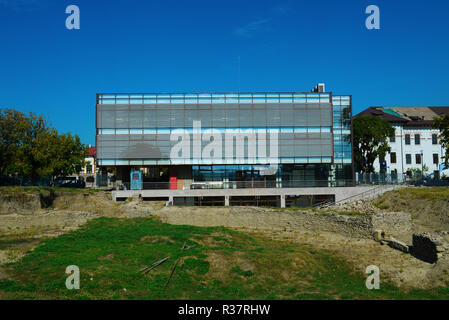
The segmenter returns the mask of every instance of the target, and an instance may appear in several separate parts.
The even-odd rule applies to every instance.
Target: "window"
[[[415,145],[420,145],[420,134],[415,134],[414,138],[415,136]]]
[[[437,154],[433,154],[433,163],[437,165],[439,164],[439,155]]]
[[[406,154],[406,164],[411,164],[411,154]]]
[[[393,143],[395,142],[395,135],[394,135],[390,137],[390,142]]]
[[[393,151],[390,155],[390,163],[395,164],[396,162],[396,153],[394,152]]]
[[[410,134],[405,134],[405,143],[406,145],[410,145]]]
[[[432,134],[432,144],[434,145],[438,144],[438,135],[436,134]]]
[[[415,157],[416,164],[421,164],[421,154],[416,154]]]

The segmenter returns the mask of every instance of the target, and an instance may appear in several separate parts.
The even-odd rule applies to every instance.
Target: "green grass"
[[[337,211],[329,209],[330,210],[326,210],[326,212],[333,213],[335,213],[339,215],[354,216],[368,216],[369,214],[357,211]]]
[[[416,199],[424,199],[432,201],[438,201],[442,200],[445,201],[449,200],[449,187],[423,187],[419,188],[409,188],[401,189],[397,190],[397,194],[402,195],[400,196],[405,196]]]
[[[316,250],[308,246],[273,240],[223,228],[207,228],[169,225],[150,219],[130,219],[101,218],[91,221],[81,229],[44,242],[20,261],[7,265],[9,280],[0,280],[0,299],[403,299],[410,298],[414,299],[449,298],[449,290],[445,288],[428,291],[417,291],[404,292],[393,286],[382,282],[380,290],[367,290],[365,286],[366,275],[354,272],[352,266],[330,252]],[[66,277],[65,270],[68,265],[77,265],[80,269],[81,289],[69,291],[65,286]],[[139,269],[169,255],[169,260],[146,275],[139,274]],[[165,290],[164,287],[173,264],[179,257],[180,261],[172,279]],[[185,241],[187,246],[197,245],[189,250],[180,250]]]
[[[254,273],[250,270],[242,270],[240,266],[236,266],[231,269],[231,272],[233,272],[239,275],[246,277],[250,277],[254,275]]]
[[[275,209],[287,211],[310,211],[317,212],[320,210],[314,207],[296,207],[292,206],[292,207],[281,208],[273,207]]]
[[[421,200],[431,202],[445,201],[449,201],[449,187],[416,187],[412,188],[403,188],[396,190],[387,192],[373,202],[375,206],[383,210],[399,207],[407,207],[408,201],[413,200]]]

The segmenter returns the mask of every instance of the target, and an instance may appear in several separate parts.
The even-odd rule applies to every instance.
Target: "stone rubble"
[[[438,259],[441,259],[449,250],[449,241],[442,236],[449,234],[449,232],[445,231],[438,234],[425,233],[413,234],[413,241],[412,245],[409,245],[404,242],[391,237],[387,237],[386,233],[380,229],[376,229],[373,233],[373,239],[383,245],[388,245],[393,248],[402,252],[411,254],[415,257],[423,261],[431,263],[436,263]]]
[[[366,214],[374,214],[380,212],[381,210],[372,204],[372,199],[358,199],[358,200],[346,202],[345,203],[337,204],[329,207],[327,208],[332,209],[338,211],[354,211]]]
[[[410,246],[408,245],[404,242],[396,239],[390,236],[387,240],[387,237],[385,231],[378,229],[376,229],[373,234],[374,240],[378,242],[382,245],[388,245],[393,248],[403,252],[405,253],[409,253],[410,251]]]
[[[410,251],[410,246],[405,243],[396,239],[392,238],[391,237],[388,241],[388,245],[393,248],[403,252],[405,253],[409,253]]]

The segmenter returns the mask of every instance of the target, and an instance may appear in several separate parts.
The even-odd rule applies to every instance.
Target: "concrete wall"
[[[360,186],[356,187],[338,187],[330,188],[326,187],[320,188],[271,188],[249,189],[213,189],[181,190],[135,190],[113,191],[112,196],[113,200],[120,198],[127,198],[136,195],[140,195],[145,198],[151,198],[168,197],[170,200],[177,196],[182,197],[196,197],[219,196],[227,197],[238,196],[281,196],[281,205],[285,203],[285,196],[289,195],[293,196],[298,195],[335,195],[335,199],[337,202],[370,190],[377,189],[377,186]]]

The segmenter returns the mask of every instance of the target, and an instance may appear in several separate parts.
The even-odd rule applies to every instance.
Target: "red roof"
[[[89,156],[94,157],[95,159],[96,151],[96,147],[90,147],[89,146],[88,151]]]

